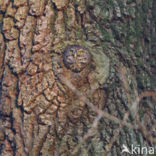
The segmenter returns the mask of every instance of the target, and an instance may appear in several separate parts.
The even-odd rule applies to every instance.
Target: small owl
[[[89,63],[91,60],[91,54],[90,54],[88,49],[84,47],[77,45],[74,45],[67,47],[64,52],[63,56],[63,60],[65,67],[73,72],[77,73],[82,71]]]

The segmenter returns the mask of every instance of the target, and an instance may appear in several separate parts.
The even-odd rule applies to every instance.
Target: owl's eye
[[[72,49],[70,52],[69,50],[69,55],[72,55],[73,53]]]
[[[83,55],[84,53],[84,51],[78,51],[78,55]]]

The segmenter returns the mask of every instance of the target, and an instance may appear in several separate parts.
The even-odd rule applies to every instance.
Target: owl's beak
[[[75,54],[74,52],[74,58],[78,57],[77,56],[76,52]]]

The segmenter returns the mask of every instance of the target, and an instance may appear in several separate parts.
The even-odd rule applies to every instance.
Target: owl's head
[[[63,60],[65,67],[73,72],[80,72],[90,63],[91,59],[91,55],[88,49],[84,47],[77,45],[70,45],[72,46],[68,46],[65,50],[63,54]]]

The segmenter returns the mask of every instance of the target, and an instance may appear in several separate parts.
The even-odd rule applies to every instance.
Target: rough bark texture
[[[52,0],[0,0],[0,88],[0,155],[5,156],[40,156],[38,155],[49,156],[58,155],[65,156],[70,155],[81,141],[81,137],[85,135],[92,126],[93,121],[97,118],[97,113],[95,112],[70,89],[60,77],[60,75],[66,78],[98,108],[107,112],[122,120],[124,115],[140,93],[146,91],[155,89],[156,60],[156,1],[148,0]],[[112,147],[109,150],[109,144],[119,126],[119,124],[102,117],[94,133],[83,142],[74,155],[87,156],[102,156],[106,151],[109,156],[121,155],[121,150],[122,144],[129,146],[132,144],[143,146],[155,146],[137,129],[130,129],[125,126],[120,132]],[[72,45],[78,45],[87,49],[91,55],[90,61],[82,71],[75,72],[66,67],[63,60],[65,49]],[[154,138],[156,134],[154,125],[156,116],[156,108],[154,104],[155,99],[143,99],[137,110],[140,119],[147,129],[149,128]],[[125,89],[121,77],[120,67],[126,76],[127,86]],[[136,125],[135,118],[132,113],[127,121]],[[72,63],[78,62],[75,59]]]

